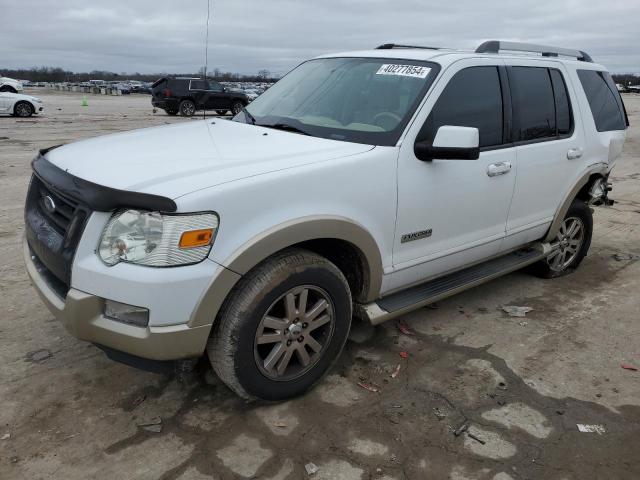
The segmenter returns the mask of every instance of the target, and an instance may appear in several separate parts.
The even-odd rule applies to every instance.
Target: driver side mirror
[[[452,160],[478,160],[480,151],[479,146],[479,130],[474,127],[466,127],[445,125],[438,128],[437,132],[432,145],[427,142],[416,142],[414,146],[414,152],[417,158],[424,161],[430,161],[435,159]]]

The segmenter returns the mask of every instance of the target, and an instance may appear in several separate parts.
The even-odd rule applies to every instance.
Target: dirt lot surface
[[[0,117],[0,479],[150,479],[307,478],[305,464],[316,464],[315,479],[640,479],[640,372],[620,368],[623,363],[640,366],[640,96],[624,97],[632,124],[623,157],[613,173],[615,206],[596,209],[593,245],[581,268],[572,276],[544,281],[518,272],[402,318],[414,335],[401,334],[395,322],[373,329],[357,328],[336,367],[320,385],[304,397],[280,404],[247,404],[236,397],[201,365],[196,380],[187,387],[170,378],[137,370],[108,360],[99,349],[71,337],[43,306],[27,278],[21,257],[22,213],[32,159],[39,148],[108,133],[170,122],[197,121],[152,113],[148,96],[88,97],[89,106],[81,107],[81,95],[37,92],[45,100],[46,116],[29,119]],[[500,309],[504,304],[533,307],[524,319],[511,317]],[[581,433],[576,424],[601,425],[605,432]],[[363,389],[358,383],[379,385],[378,393]],[[453,432],[466,422],[470,428],[456,437]],[[145,429],[139,424],[158,422],[162,424]]]

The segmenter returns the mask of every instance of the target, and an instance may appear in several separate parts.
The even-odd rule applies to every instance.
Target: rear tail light
[[[170,89],[164,89],[163,91],[163,95],[166,97],[171,97],[172,95],[172,93]]]

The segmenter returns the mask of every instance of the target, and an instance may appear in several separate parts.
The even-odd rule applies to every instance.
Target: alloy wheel
[[[256,363],[261,373],[271,380],[286,381],[300,377],[318,363],[330,342],[335,326],[335,310],[331,299],[327,292],[317,286],[306,285],[292,288],[273,303],[262,318],[256,332],[254,344],[254,355]]]
[[[564,220],[559,229],[555,242],[551,245],[554,250],[546,259],[548,265],[551,270],[558,272],[562,271],[568,267],[575,259],[578,256],[583,244],[585,231],[583,221],[576,217],[569,217]]]
[[[16,106],[16,108],[15,112],[17,116],[22,117],[28,117],[32,114],[32,110],[30,106],[25,103],[21,103]]]

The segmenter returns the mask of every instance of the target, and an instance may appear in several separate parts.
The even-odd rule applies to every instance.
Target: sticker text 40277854
[[[383,64],[376,73],[378,75],[388,75],[405,76],[419,78],[426,78],[429,73],[431,69],[428,67],[416,65]]]

